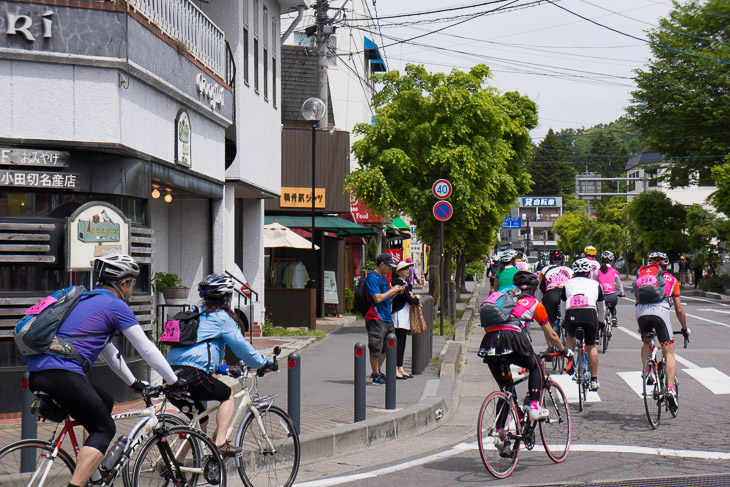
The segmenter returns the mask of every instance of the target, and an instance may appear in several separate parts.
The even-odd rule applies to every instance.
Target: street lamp
[[[301,112],[304,119],[311,121],[312,135],[312,143],[311,166],[312,170],[311,187],[311,245],[313,268],[313,275],[319,275],[318,256],[315,249],[315,186],[316,164],[316,129],[319,125],[320,121],[326,112],[326,105],[321,99],[314,97],[306,99],[301,108]],[[313,277],[310,283],[310,287],[319,287],[317,282]],[[319,298],[317,298],[317,308],[319,305]]]

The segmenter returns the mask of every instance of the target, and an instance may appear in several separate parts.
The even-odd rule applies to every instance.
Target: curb
[[[712,299],[718,300],[724,302],[730,302],[730,296],[718,293],[702,291],[693,289],[691,290],[686,290],[682,289],[682,292],[687,296],[695,296],[706,297]]]

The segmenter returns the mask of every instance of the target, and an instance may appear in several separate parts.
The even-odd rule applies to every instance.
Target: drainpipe
[[[297,8],[298,12],[297,16],[289,27],[286,31],[282,36],[280,42],[283,44],[285,41],[298,25],[304,16],[305,6],[298,6]]]

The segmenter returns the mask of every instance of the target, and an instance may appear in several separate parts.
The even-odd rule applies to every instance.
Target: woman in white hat
[[[407,282],[410,270],[414,263],[409,263],[401,260],[393,271],[392,284],[394,286],[400,285],[404,287],[404,291],[394,296],[392,300],[392,307],[391,311],[397,342],[396,379],[403,379],[411,378],[413,375],[406,373],[403,367],[406,338],[411,326],[410,323],[410,306],[419,306],[419,299],[414,296],[412,292],[412,285]]]

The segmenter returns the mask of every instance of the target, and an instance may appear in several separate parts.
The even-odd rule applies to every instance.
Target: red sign
[[[436,203],[433,208],[433,214],[436,219],[440,221],[447,221],[452,217],[453,213],[453,208],[451,204],[447,201],[442,200]]]
[[[386,249],[386,253],[391,254],[393,257],[395,262],[397,263],[401,261],[402,259],[402,249]]]
[[[440,199],[447,199],[452,193],[452,185],[448,180],[444,179],[440,179],[435,181],[432,187],[432,191],[435,196]]]
[[[353,218],[356,223],[382,223],[383,219],[382,215],[370,211],[367,207],[364,202],[355,199],[351,197],[350,207]]]

